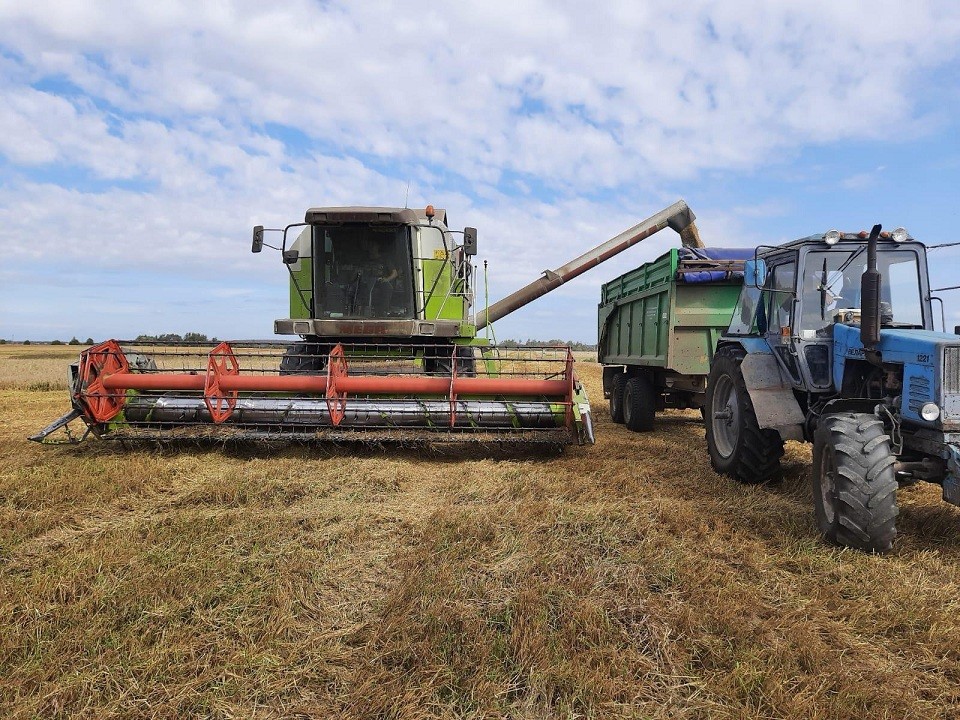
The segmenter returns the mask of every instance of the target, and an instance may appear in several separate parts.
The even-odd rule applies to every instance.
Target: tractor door
[[[764,288],[765,313],[767,318],[766,339],[779,363],[787,372],[795,386],[800,386],[803,382],[794,341],[793,325],[796,302],[796,289],[797,263],[795,255],[768,260],[769,268]]]

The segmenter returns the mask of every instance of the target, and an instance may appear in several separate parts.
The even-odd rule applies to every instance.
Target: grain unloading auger
[[[290,274],[290,318],[275,320],[275,333],[301,336],[295,343],[223,343],[208,345],[107,341],[85,350],[71,369],[72,410],[30,439],[42,442],[78,417],[95,436],[120,439],[309,439],[390,441],[467,439],[485,441],[593,443],[589,401],[575,374],[573,355],[567,347],[498,348],[476,334],[482,328],[668,226],[678,231],[685,245],[700,245],[693,214],[682,200],[474,315],[474,270],[470,260],[477,250],[477,230],[466,227],[458,244],[443,211],[360,207],[310,209],[303,222],[282,228],[281,256]],[[253,253],[263,250],[265,229],[254,228]]]

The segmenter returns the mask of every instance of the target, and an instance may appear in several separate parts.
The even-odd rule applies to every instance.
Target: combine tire
[[[609,403],[610,415],[613,422],[620,424],[625,423],[623,399],[624,401],[624,391],[627,380],[626,373],[619,373],[612,378],[611,389]]]
[[[716,353],[708,380],[705,410],[706,437],[713,470],[747,484],[758,484],[769,480],[778,474],[783,453],[783,442],[777,430],[760,428],[740,368],[745,353],[742,348],[722,348]]]
[[[427,356],[424,360],[425,372],[430,375],[448,376],[452,374],[453,366],[453,357],[456,358],[457,375],[463,377],[476,377],[476,363],[473,346],[456,346],[455,350],[451,351],[449,356],[447,349],[440,350],[443,354],[436,356]]]
[[[280,363],[280,375],[313,375],[325,372],[328,349],[316,344],[306,343],[296,343],[286,349]]]
[[[896,533],[895,523],[898,512],[896,497],[897,483],[894,468],[895,459],[882,422],[872,414],[840,413],[826,416],[821,420],[814,437],[812,487],[816,521],[821,532],[831,542],[869,552],[885,552],[891,549]]]
[[[656,401],[656,393],[651,380],[645,373],[628,379],[624,387],[623,396],[623,411],[624,423],[629,430],[637,432],[653,431],[655,423]]]

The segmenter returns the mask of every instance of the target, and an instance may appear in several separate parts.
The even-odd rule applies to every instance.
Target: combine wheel
[[[822,418],[814,437],[812,486],[816,521],[820,530],[830,542],[870,552],[885,552],[891,549],[896,533],[895,521],[898,514],[896,499],[897,482],[894,469],[895,457],[881,420],[872,414],[840,413]]]
[[[280,375],[317,375],[326,372],[327,357],[329,349],[314,343],[297,342],[286,349],[280,363]]]
[[[637,432],[653,431],[655,423],[656,401],[656,394],[652,380],[647,374],[641,374],[627,379],[623,393],[623,409],[624,423],[628,429]]]
[[[609,406],[611,419],[616,423],[621,424],[625,423],[624,412],[624,393],[627,377],[625,373],[619,373],[613,377],[609,401]]]
[[[706,436],[712,466],[716,471],[748,484],[762,483],[774,477],[779,472],[784,443],[776,430],[760,428],[739,366],[745,354],[742,348],[722,348],[716,353],[708,380],[705,410]]]
[[[452,357],[455,357],[457,375],[461,377],[476,377],[476,364],[473,347],[467,346],[455,346],[455,349],[443,348],[438,348],[439,355],[424,357],[424,363],[426,374],[433,375],[447,376],[452,375],[453,367]]]

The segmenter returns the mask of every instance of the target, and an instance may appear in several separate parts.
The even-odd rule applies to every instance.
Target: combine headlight
[[[838,243],[842,234],[837,230],[831,230],[824,234],[823,240],[826,244],[832,246]]]
[[[907,240],[909,236],[909,234],[906,229],[902,227],[897,227],[891,234],[892,239],[897,243],[901,243]]]
[[[922,406],[920,413],[921,416],[924,420],[932,422],[938,419],[941,411],[937,404],[931,402]]]

